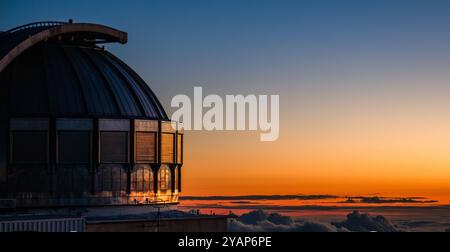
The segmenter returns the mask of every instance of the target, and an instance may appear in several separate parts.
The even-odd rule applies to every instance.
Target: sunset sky
[[[202,86],[204,94],[280,94],[280,139],[275,142],[259,142],[259,132],[186,132],[183,178],[183,195],[219,195],[325,193],[344,195],[377,193],[394,196],[420,195],[438,199],[442,202],[450,203],[450,128],[450,1],[423,1],[406,0],[388,1],[131,1],[32,1],[0,1],[0,31],[31,22],[45,20],[69,20],[105,24],[128,32],[129,42],[125,45],[107,45],[108,50],[117,55],[138,72],[158,96],[170,115],[174,110],[169,106],[172,96],[179,94],[193,95],[193,86]]]

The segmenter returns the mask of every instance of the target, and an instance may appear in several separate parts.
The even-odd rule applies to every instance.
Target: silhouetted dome
[[[179,123],[170,121],[159,101],[147,84],[126,64],[99,45],[106,43],[127,43],[127,33],[99,24],[69,22],[38,22],[14,28],[0,34],[0,209],[81,206],[106,206],[147,204],[168,204],[177,203],[181,185],[181,169],[183,162],[183,131]]]
[[[1,74],[0,78],[9,84],[9,110],[11,116],[25,116],[29,115],[52,116],[89,116],[98,117],[102,116],[128,118],[146,118],[166,120],[167,116],[163,108],[156,97],[144,81],[129,67],[115,56],[92,43],[58,38],[43,41],[33,46],[22,53],[11,62]],[[9,33],[8,37],[3,37],[3,49],[11,47],[5,44],[17,44],[34,32],[43,31],[42,27],[24,29]]]

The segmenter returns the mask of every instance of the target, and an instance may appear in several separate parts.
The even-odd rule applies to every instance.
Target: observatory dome
[[[71,22],[38,22],[22,26],[0,33],[0,200],[0,208],[14,208],[150,204],[177,203],[181,182],[183,135],[182,127],[179,123],[170,121],[157,97],[141,77],[129,66],[101,46],[106,43],[127,43],[127,33],[103,25]]]

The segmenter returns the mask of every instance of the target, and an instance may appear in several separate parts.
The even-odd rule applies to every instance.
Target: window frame
[[[175,164],[176,162],[176,140],[177,138],[175,133],[161,132],[161,155],[160,153],[161,159],[161,163],[164,164]],[[163,137],[164,135],[168,135],[172,137],[172,156],[171,161],[164,160],[164,144]]]
[[[130,133],[129,131],[117,130],[100,130],[98,134],[98,151],[99,159],[98,157],[99,165],[118,164],[125,165],[123,164],[128,164],[130,161]],[[106,162],[102,160],[102,133],[125,133],[126,135],[125,140],[126,138],[126,158],[125,162],[109,162],[111,161]]]
[[[137,131],[135,132],[134,149],[134,159],[136,164],[144,164],[157,163],[158,157],[158,132],[154,131]],[[154,139],[153,160],[139,160],[138,157],[138,143],[137,138],[138,140],[138,134],[153,134],[154,138]]]
[[[155,177],[154,174],[152,167],[148,164],[135,164],[131,173],[130,184],[131,192],[134,193],[152,193],[154,190]],[[149,187],[147,191],[143,190],[143,186],[142,188],[138,188],[139,181],[137,177],[138,174],[137,174],[139,170],[146,170],[148,171],[150,175],[149,179],[148,186]],[[134,186],[134,191],[133,188],[132,184],[136,184]],[[144,184],[145,183],[141,184],[144,185]]]
[[[173,184],[174,182],[173,187],[175,191],[178,191],[179,187],[178,189],[179,181],[179,167],[177,166],[175,166],[173,170],[174,175],[173,176],[174,179]]]
[[[183,164],[184,146],[184,134],[177,133],[176,138],[176,163],[179,164]]]
[[[88,165],[92,163],[93,153],[93,132],[88,130],[57,130],[56,135],[56,160],[57,164],[62,165]],[[62,162],[60,158],[60,133],[88,133],[89,135],[89,157],[87,162]]]
[[[13,129],[10,129],[9,136],[9,141],[10,141],[9,145],[10,151],[9,160],[11,165],[45,165],[49,164],[49,147],[50,143],[49,136],[50,135],[48,130],[36,129],[37,130],[29,129],[21,129],[17,130]],[[15,161],[14,156],[14,134],[17,133],[21,133],[19,132],[26,133],[34,133],[38,132],[41,133],[45,133],[46,142],[45,143],[45,160],[43,161]]]
[[[160,168],[159,167],[157,179],[158,177],[158,191],[164,193],[168,191],[171,191],[172,187],[172,183],[171,179],[172,175],[172,170],[169,165],[164,165],[163,163]],[[161,179],[162,175],[161,175],[163,170],[167,170],[169,172],[165,174],[164,174],[167,179],[168,177],[168,179],[165,183],[167,187],[168,188],[162,189],[161,183],[162,185],[162,181]]]

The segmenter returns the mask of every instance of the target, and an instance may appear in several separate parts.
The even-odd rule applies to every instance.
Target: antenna
[[[161,213],[161,209],[164,208],[168,207],[168,205],[166,201],[165,200],[157,199],[155,204],[150,205],[152,206],[152,207],[157,209],[156,222],[155,232],[159,232],[160,225]]]

